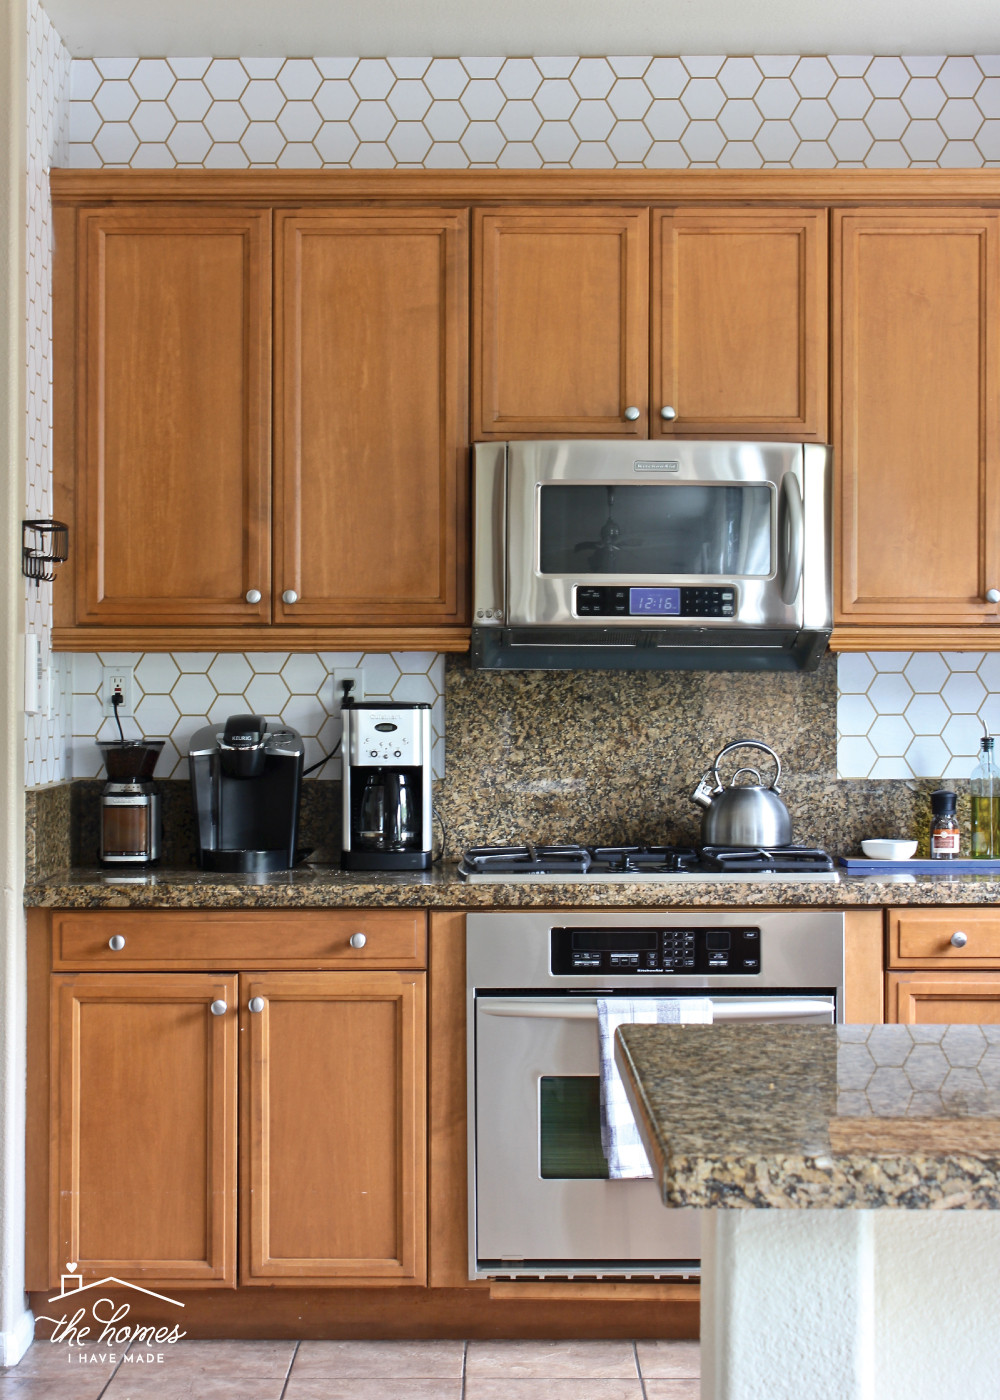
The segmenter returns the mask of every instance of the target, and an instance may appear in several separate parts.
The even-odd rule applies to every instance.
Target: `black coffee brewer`
[[[287,726],[271,730],[263,716],[235,715],[228,718],[222,731],[214,724],[199,729],[192,738],[188,754],[198,831],[200,865],[207,870],[256,873],[290,869],[296,862],[296,844],[304,748],[299,732]]]
[[[426,703],[351,702],[349,697],[343,705],[343,835],[342,868],[354,870],[409,870],[430,868],[432,861],[431,808],[432,803],[430,705]]]

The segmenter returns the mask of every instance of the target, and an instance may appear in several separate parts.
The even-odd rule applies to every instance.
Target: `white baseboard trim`
[[[7,1367],[15,1366],[21,1360],[34,1338],[34,1318],[31,1310],[25,1310],[15,1326],[10,1330],[0,1333],[0,1366]]]

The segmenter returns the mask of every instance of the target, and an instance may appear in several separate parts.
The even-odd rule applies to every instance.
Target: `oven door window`
[[[539,1174],[544,1179],[607,1179],[609,1173],[601,1142],[600,1079],[596,1076],[545,1075],[539,1078]]]
[[[544,575],[636,575],[641,577],[734,576],[767,577],[772,573],[772,488],[766,484],[691,484],[678,482],[654,484],[579,485],[563,483],[543,484],[540,488],[539,525],[539,570]]]

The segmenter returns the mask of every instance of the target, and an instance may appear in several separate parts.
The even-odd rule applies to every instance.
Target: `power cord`
[[[332,751],[324,756],[318,761],[309,767],[303,770],[302,776],[304,777],[321,768],[341,751],[343,740],[343,734]],[[349,678],[341,682],[342,693],[341,710],[353,691],[355,683],[353,679]]]

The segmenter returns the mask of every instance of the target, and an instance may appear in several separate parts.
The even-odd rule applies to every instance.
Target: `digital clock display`
[[[680,615],[681,607],[681,590],[676,587],[630,587],[629,592],[629,615]]]

